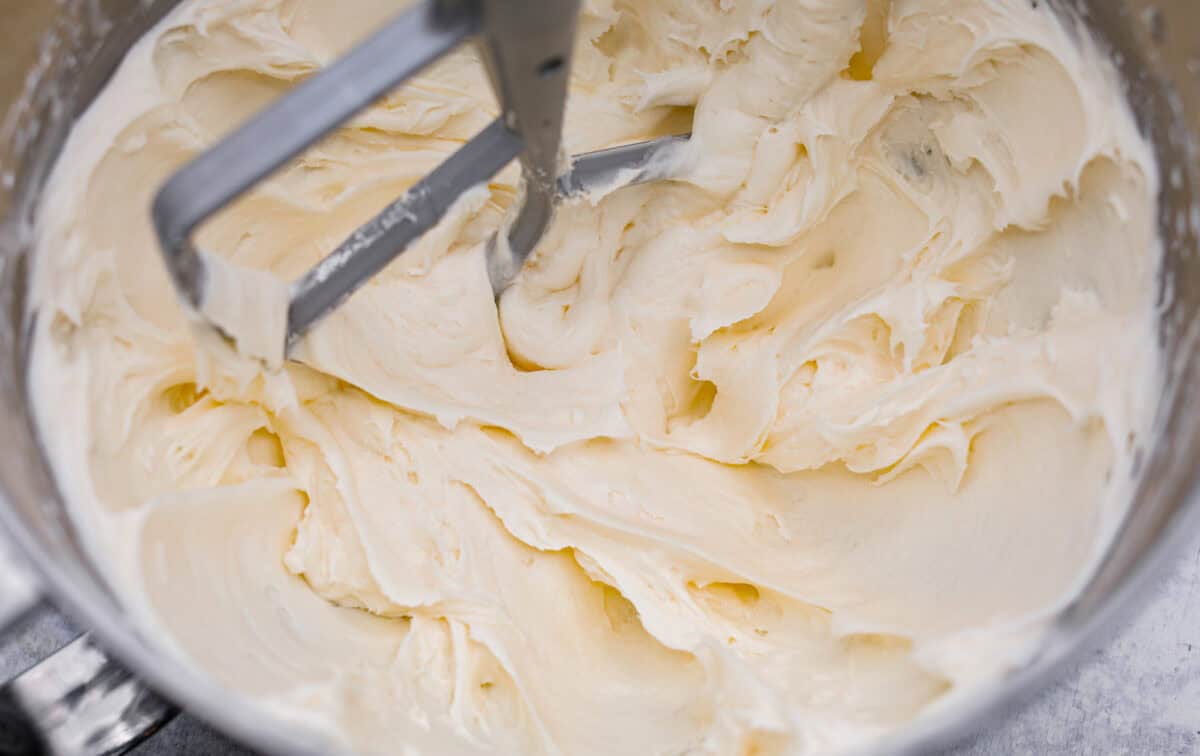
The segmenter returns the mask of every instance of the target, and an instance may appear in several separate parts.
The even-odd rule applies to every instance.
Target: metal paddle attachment
[[[542,236],[561,197],[615,181],[637,183],[667,177],[686,134],[575,156],[561,173],[559,153],[579,0],[420,0],[342,58],[284,96],[174,174],[155,196],[152,213],[165,261],[179,294],[199,315],[227,335],[236,338],[228,322],[213,314],[224,303],[211,295],[217,262],[197,249],[192,236],[201,224],[288,162],[403,82],[468,40],[477,42],[502,111],[500,116],[399,198],[360,228],[287,289],[286,319],[279,313],[281,345],[271,351],[281,356],[307,331],[439,221],[463,192],[490,179],[515,158],[520,160],[523,177],[522,206],[487,247],[488,274],[497,297],[512,281]]]

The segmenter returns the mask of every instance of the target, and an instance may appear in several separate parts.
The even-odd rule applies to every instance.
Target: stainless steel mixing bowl
[[[175,703],[257,750],[281,754],[328,753],[328,749],[281,721],[275,721],[143,641],[83,549],[57,492],[28,411],[26,373],[30,317],[25,308],[30,232],[43,184],[74,120],[88,106],[132,42],[175,4],[175,0],[65,0],[60,3],[0,0],[0,105],[15,103],[0,138],[0,436],[0,528],[34,569],[40,588],[52,603],[83,626],[131,672]],[[1159,566],[1200,519],[1197,461],[1200,457],[1200,404],[1187,389],[1200,378],[1200,215],[1195,145],[1200,137],[1200,5],[1191,0],[1064,0],[1056,4],[1063,12],[1078,13],[1110,51],[1123,76],[1139,123],[1155,144],[1162,174],[1160,224],[1166,247],[1165,271],[1160,283],[1161,318],[1160,339],[1169,358],[1170,385],[1162,400],[1160,432],[1139,455],[1140,482],[1134,507],[1102,565],[1081,596],[1054,622],[1048,643],[1027,666],[961,704],[920,721],[883,744],[888,753],[923,753],[961,738],[1054,676],[1066,659],[1090,643],[1123,612],[1136,605]],[[0,609],[16,595],[0,593]]]

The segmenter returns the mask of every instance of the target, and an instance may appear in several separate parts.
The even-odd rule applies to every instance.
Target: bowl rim
[[[1200,469],[1194,468],[1181,478],[1176,489],[1177,506],[1166,516],[1159,532],[1086,614],[1071,611],[1073,603],[1056,612],[1032,658],[994,682],[976,687],[945,708],[919,714],[915,720],[856,749],[855,753],[924,754],[959,743],[982,730],[987,724],[1002,721],[1012,713],[1009,709],[1045,687],[1088,650],[1101,642],[1154,595],[1150,584],[1172,566],[1200,528]],[[126,668],[156,692],[239,743],[268,753],[314,755],[345,752],[345,745],[294,717],[285,717],[240,692],[222,687],[194,665],[145,640],[134,625],[124,620],[118,605],[104,602],[58,566],[11,503],[9,490],[0,482],[0,537],[11,543],[13,552],[31,567],[43,595],[60,611],[78,623]],[[64,502],[35,425],[27,421],[24,428],[32,437],[60,504]],[[1168,406],[1187,386],[1175,385],[1161,403]],[[1104,553],[1109,554],[1124,527],[1113,533]],[[1097,563],[1083,586],[1089,585],[1100,571]],[[1187,342],[1192,351],[1200,351],[1200,344],[1194,339]],[[24,320],[26,330],[35,318],[35,314]]]

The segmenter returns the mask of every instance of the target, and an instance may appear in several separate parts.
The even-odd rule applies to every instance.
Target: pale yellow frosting
[[[387,0],[212,0],[186,2],[138,44],[72,135],[42,203],[35,287],[34,401],[60,483],[119,593],[150,635],[235,690],[368,752],[826,753],[868,742],[970,693],[1027,659],[1051,617],[1078,591],[1128,505],[1131,458],[1149,430],[1160,379],[1154,325],[1156,168],[1105,58],[1075,26],[1024,0],[793,0],[726,2],[593,0],[582,17],[565,140],[571,153],[692,129],[677,181],[606,190],[565,205],[522,276],[495,306],[482,251],[518,192],[516,167],[461,199],[450,217],[311,333],[280,371],[239,355],[187,318],[167,280],[147,215],[153,193],[169,173],[244,118],[319,69],[397,9]],[[233,265],[292,280],[494,117],[494,104],[474,50],[464,48],[348,125],[203,228],[200,246]],[[228,299],[216,316],[282,328],[260,304],[284,289],[260,277],[263,301]]]

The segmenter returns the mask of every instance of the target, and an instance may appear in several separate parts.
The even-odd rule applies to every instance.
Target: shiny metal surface
[[[77,639],[44,661],[0,688],[0,697],[13,707],[25,711],[46,752],[61,756],[107,756],[124,753],[151,735],[175,715],[174,708],[145,687],[121,666],[112,661],[85,636]]]
[[[464,192],[489,180],[509,163],[522,149],[522,141],[497,118],[412,187],[401,197],[359,228],[294,284],[287,318],[289,347],[313,325],[336,308],[440,221]]]
[[[317,75],[305,80],[170,176],[155,198],[151,212],[166,265],[180,298],[220,330],[218,314],[210,308],[211,265],[192,240],[203,223],[379,99],[474,36],[502,110],[500,116],[350,236],[291,285],[285,313],[281,302],[277,317],[287,325],[274,359],[284,354],[318,321],[333,311],[443,218],[463,193],[491,179],[513,159],[519,159],[524,179],[518,209],[505,231],[508,244],[488,244],[487,273],[497,296],[512,282],[551,221],[561,190],[605,183],[627,174],[637,182],[665,176],[647,168],[653,157],[681,141],[672,137],[574,158],[568,176],[560,176],[560,149],[579,0],[550,0],[512,5],[502,1],[419,0]]]
[[[1136,608],[1157,568],[1200,523],[1200,398],[1184,389],[1200,380],[1200,221],[1195,140],[1200,134],[1200,6],[1192,0],[1065,0],[1057,5],[1079,14],[1115,56],[1139,121],[1156,146],[1161,170],[1160,222],[1167,253],[1160,294],[1163,313],[1159,338],[1170,357],[1171,384],[1163,399],[1160,435],[1138,453],[1142,472],[1136,504],[1105,561],[1082,595],[1056,622],[1048,644],[1036,659],[1001,685],[921,721],[885,744],[887,752],[920,754],[955,741],[978,728],[990,715],[1043,685],[1120,612]],[[28,416],[24,367],[28,348],[24,298],[30,224],[45,176],[74,117],[85,108],[132,40],[164,12],[170,3],[139,0],[80,0],[64,2],[55,21],[35,14],[15,19],[30,26],[20,37],[39,35],[53,27],[45,53],[39,61],[2,61],[11,73],[35,66],[42,74],[0,138],[0,417],[5,442],[0,461],[0,523],[37,572],[46,593],[132,671],[191,712],[261,752],[294,754],[330,752],[326,745],[245,705],[201,676],[152,650],[131,626],[80,545],[53,484]]]
[[[203,316],[206,312],[209,274],[203,257],[194,246],[192,235],[202,223],[384,95],[451,51],[483,27],[483,19],[474,4],[420,0],[326,69],[296,87],[172,175],[156,196],[151,212],[166,264],[179,295]],[[438,222],[462,192],[489,179],[521,151],[522,144],[502,123],[496,122],[354,234],[293,285],[286,315],[287,331],[280,353]]]
[[[542,2],[511,3],[506,0],[482,0],[485,33],[480,42],[479,48],[493,88],[502,107],[501,120],[521,138],[525,147],[520,157],[523,185],[520,210],[502,232],[507,237],[502,245],[494,236],[487,249],[487,273],[497,297],[512,282],[550,223],[554,213],[569,72],[571,68],[576,26],[581,0],[546,0]]]

